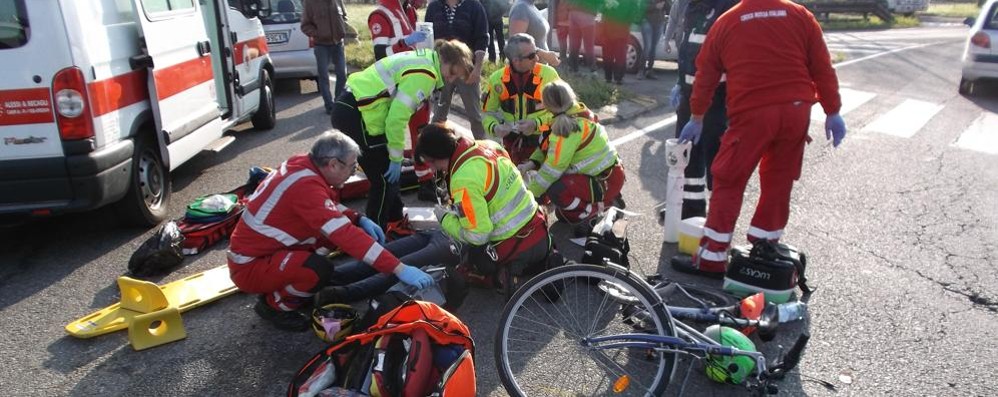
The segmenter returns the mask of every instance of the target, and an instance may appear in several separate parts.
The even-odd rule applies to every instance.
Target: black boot
[[[308,330],[310,326],[310,319],[302,313],[297,311],[282,311],[271,307],[266,301],[263,295],[260,298],[254,307],[254,311],[262,318],[268,321],[277,328],[282,330],[296,332],[303,332]]]

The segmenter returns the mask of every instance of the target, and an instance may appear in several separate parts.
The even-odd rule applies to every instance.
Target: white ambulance
[[[203,150],[219,150],[233,140],[222,133],[240,122],[251,121],[257,129],[271,129],[276,122],[272,80],[273,70],[259,17],[270,14],[267,0],[0,0],[0,216],[42,216],[93,209],[113,202],[131,224],[154,225],[165,218],[170,195],[170,172]]]

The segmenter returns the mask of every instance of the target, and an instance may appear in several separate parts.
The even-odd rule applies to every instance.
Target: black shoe
[[[619,209],[626,209],[626,203],[622,197],[622,195],[616,198],[613,202],[613,206],[614,206]]]
[[[672,268],[680,272],[699,275],[718,279],[722,279],[725,274],[716,272],[705,272],[698,268],[693,262],[694,260],[692,256],[684,254],[677,254],[670,259],[670,264]]]
[[[573,238],[580,238],[589,236],[592,232],[594,226],[598,219],[596,216],[573,225]]]
[[[650,70],[647,70],[645,74],[645,78],[651,80],[657,80],[657,78],[654,73],[653,70],[649,69]]]
[[[417,193],[417,198],[422,201],[433,202],[437,202],[436,186],[432,181],[428,181],[420,184],[419,189]]]
[[[277,328],[282,330],[296,332],[302,332],[307,331],[310,327],[310,319],[302,313],[297,311],[283,311],[272,308],[261,295],[261,297],[254,307],[254,311],[262,318],[268,321]]]

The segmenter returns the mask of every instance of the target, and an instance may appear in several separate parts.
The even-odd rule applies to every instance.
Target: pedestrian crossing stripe
[[[840,88],[839,92],[842,105],[840,109],[839,114],[844,117],[849,112],[861,106],[875,97],[875,93],[868,92],[845,88]],[[816,103],[812,106],[811,119],[815,121],[823,122],[826,117],[820,103]]]
[[[911,99],[906,99],[902,103],[876,119],[871,123],[864,127],[862,131],[876,132],[904,138],[910,138],[916,134],[930,119],[944,107],[942,105]]]
[[[998,154],[998,128],[994,128],[998,125],[998,115],[991,113],[985,113],[974,121],[969,127],[962,132],[952,146],[990,154]]]

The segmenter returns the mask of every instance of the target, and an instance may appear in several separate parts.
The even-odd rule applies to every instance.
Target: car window
[[[7,49],[21,47],[28,41],[30,30],[30,26],[27,13],[25,9],[24,0],[6,0],[0,2],[0,49]]]
[[[984,25],[983,25],[985,29],[998,29],[998,2],[993,3],[991,8],[987,15]]]
[[[301,19],[302,9],[302,0],[266,0],[269,1],[272,12],[270,16],[262,19],[262,24],[276,24],[299,23]]]

